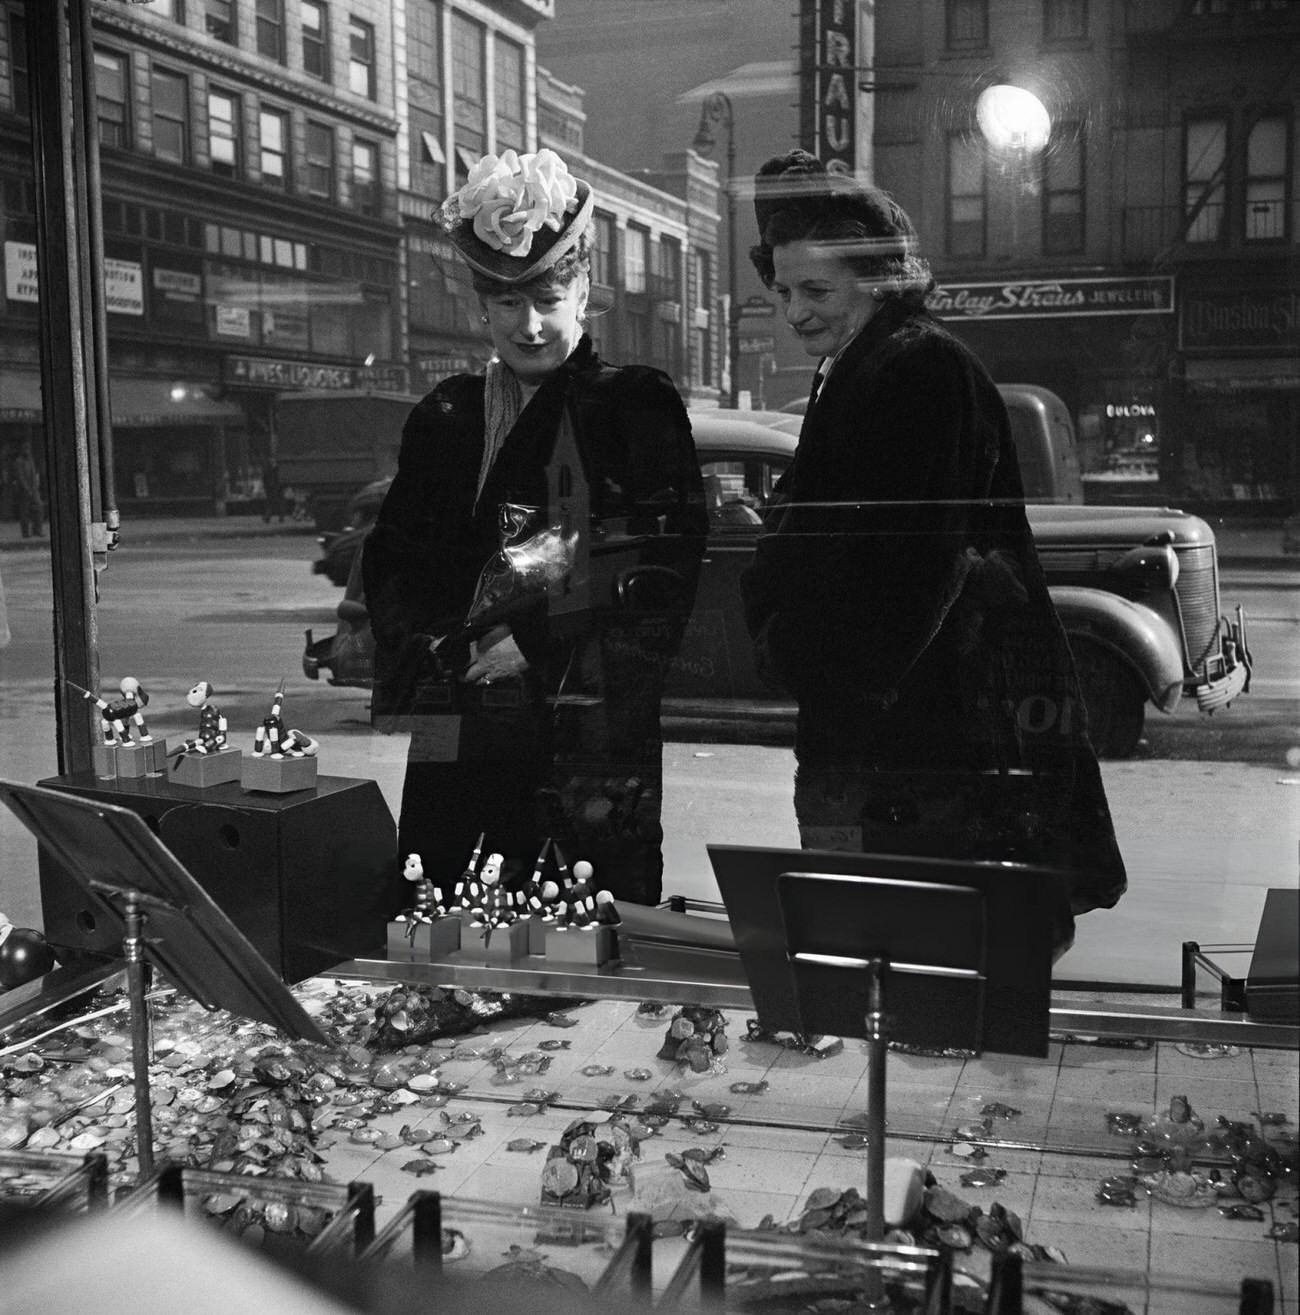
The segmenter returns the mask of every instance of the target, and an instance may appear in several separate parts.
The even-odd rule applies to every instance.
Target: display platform
[[[50,777],[37,784],[126,808],[141,816],[285,982],[295,982],[382,943],[386,921],[403,900],[396,860],[396,825],[377,784],[371,781],[322,775],[313,788],[288,794],[250,793],[234,780],[202,789],[179,785],[159,776],[111,783],[88,775]],[[59,955],[115,957],[121,950],[116,930],[99,919],[75,880],[44,846],[39,861],[44,933]]]

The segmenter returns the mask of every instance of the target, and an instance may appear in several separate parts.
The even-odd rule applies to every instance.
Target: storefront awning
[[[245,413],[233,403],[214,400],[198,384],[150,379],[112,378],[109,383],[112,420],[116,427],[155,427],[177,425],[243,425]],[[39,422],[42,417],[40,376],[34,371],[0,371],[0,422]]]
[[[1233,359],[1229,358],[1189,359],[1186,363],[1186,382],[1191,391],[1209,393],[1234,393],[1252,391],[1300,390],[1300,361],[1285,357]]]

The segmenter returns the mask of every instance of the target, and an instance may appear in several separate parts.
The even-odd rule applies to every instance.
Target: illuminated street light
[[[1040,151],[1049,141],[1051,127],[1050,116],[1041,101],[1031,91],[1009,84],[996,84],[981,91],[976,104],[976,115],[981,132],[994,148],[1029,153]]]
[[[692,147],[703,156],[709,154],[717,143],[711,127],[715,125],[725,128],[727,144],[727,230],[729,298],[728,317],[729,403],[732,408],[738,407],[739,324],[736,229],[735,145],[732,103],[725,93],[718,91],[707,96],[703,103],[700,122]]]

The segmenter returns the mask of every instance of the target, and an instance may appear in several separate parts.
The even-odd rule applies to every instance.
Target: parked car
[[[1097,751],[1109,757],[1129,756],[1140,740],[1147,702],[1169,714],[1186,694],[1209,713],[1249,689],[1250,660],[1242,611],[1231,622],[1221,613],[1215,537],[1207,522],[1172,508],[1084,507],[1071,424],[1062,402],[1047,390],[1007,384],[1017,446],[1026,475],[1029,520],[1052,595],[1077,659]],[[764,414],[716,410],[692,412],[692,424],[708,497],[711,529],[696,605],[668,679],[666,713],[695,721],[749,720],[790,715],[791,705],[775,696],[757,674],[738,602],[740,575],[754,552],[775,484],[792,459],[797,441],[789,426],[764,423]],[[334,635],[316,642],[308,630],[303,671],[313,679],[324,670],[330,683],[370,687],[372,649],[356,557]]]
[[[379,508],[392,481],[391,475],[370,481],[348,499],[343,513],[341,529],[334,531],[326,531],[316,537],[323,555],[312,563],[313,573],[326,575],[335,585],[346,586],[353,561],[365,536],[378,513]]]

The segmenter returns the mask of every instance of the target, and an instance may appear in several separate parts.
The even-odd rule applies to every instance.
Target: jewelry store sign
[[[144,283],[141,263],[111,258],[104,258],[104,289],[106,310],[111,313],[144,316]],[[39,303],[39,282],[36,245],[6,240],[4,244],[5,291],[8,301]]]
[[[965,320],[1152,314],[1166,314],[1174,312],[1174,276],[1155,276],[1134,278],[1091,278],[1029,281],[945,284],[936,288],[927,299],[927,308],[941,318]]]

